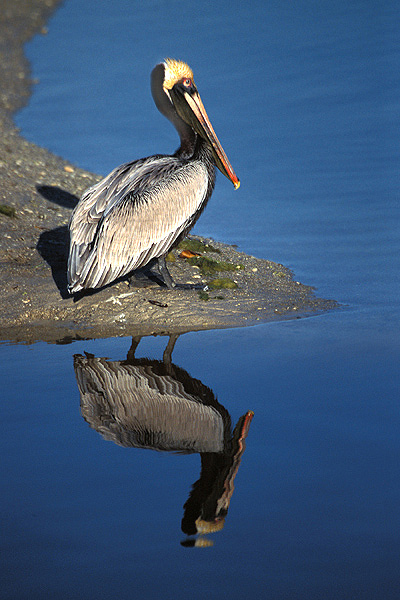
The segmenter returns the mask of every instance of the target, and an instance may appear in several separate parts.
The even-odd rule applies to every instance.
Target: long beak
[[[241,184],[233,169],[217,137],[209,119],[199,94],[196,90],[192,95],[185,91],[181,98],[187,102],[174,102],[176,108],[179,115],[204,139],[208,141],[211,145],[216,164],[219,169],[227,178],[231,180],[236,190]]]

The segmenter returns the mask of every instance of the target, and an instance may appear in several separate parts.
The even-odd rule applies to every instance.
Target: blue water
[[[237,192],[222,175],[195,232],[239,245],[241,250],[291,266],[297,279],[317,287],[320,296],[338,300],[347,308],[317,317],[242,329],[188,333],[177,339],[172,362],[208,387],[231,416],[232,426],[250,408],[254,413],[224,528],[206,537],[214,546],[187,549],[181,526],[184,505],[200,472],[200,457],[122,447],[105,439],[82,418],[72,355],[87,353],[123,362],[132,342],[127,338],[96,340],[63,345],[2,346],[0,367],[5,386],[1,443],[4,468],[2,500],[3,598],[192,598],[355,599],[398,598],[400,538],[398,458],[400,452],[399,377],[399,158],[400,36],[398,27],[400,8],[396,2],[231,2],[205,3],[67,0],[51,19],[47,36],[36,36],[26,49],[38,83],[29,105],[15,118],[25,136],[85,168],[104,174],[120,163],[154,153],[175,151],[178,141],[174,129],[154,108],[149,89],[149,74],[154,64],[169,55],[184,59],[192,66],[197,86],[216,131],[242,184]],[[167,338],[143,338],[136,355],[160,360]]]

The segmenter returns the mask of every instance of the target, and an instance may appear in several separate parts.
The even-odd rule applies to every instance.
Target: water
[[[399,516],[398,458],[399,454],[399,212],[398,191],[399,43],[397,2],[356,2],[238,3],[151,2],[139,5],[121,0],[111,3],[67,0],[50,22],[48,36],[37,36],[26,48],[39,82],[29,106],[16,117],[24,135],[85,168],[102,173],[127,160],[176,149],[177,137],[171,125],[156,112],[149,91],[149,70],[165,56],[176,56],[189,62],[212,123],[243,185],[236,193],[222,175],[195,232],[238,244],[241,250],[290,265],[300,281],[317,286],[319,295],[339,300],[347,308],[323,316],[243,329],[183,334],[176,342],[171,362],[208,388],[235,424],[249,409],[254,412],[223,530],[195,538],[214,543],[206,548],[186,548],[188,537],[181,529],[184,506],[201,471],[199,454],[175,454],[121,446],[106,439],[82,417],[72,356],[87,352],[113,363],[125,360],[132,341],[128,338],[95,340],[65,345],[1,346],[1,373],[8,385],[3,393],[3,433],[1,437],[5,487],[1,501],[3,520],[3,597],[8,598],[56,597],[65,598],[198,598],[211,597],[363,599],[398,598]],[[168,339],[142,338],[135,355],[160,360]]]

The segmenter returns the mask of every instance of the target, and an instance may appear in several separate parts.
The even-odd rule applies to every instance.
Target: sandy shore
[[[124,335],[144,335],[180,332],[203,329],[241,326],[278,319],[297,318],[337,308],[337,302],[317,298],[312,288],[295,281],[290,271],[281,265],[240,253],[232,247],[206,239],[215,250],[204,253],[205,257],[218,262],[229,262],[235,269],[206,275],[199,268],[180,256],[181,250],[175,251],[170,267],[173,277],[180,282],[212,281],[220,278],[231,280],[238,286],[233,289],[211,289],[206,296],[195,291],[179,290],[170,291],[154,282],[148,287],[136,288],[123,281],[75,302],[67,293],[65,269],[68,250],[67,224],[72,209],[85,189],[100,178],[73,165],[24,139],[19,133],[12,120],[13,114],[28,102],[32,89],[29,64],[23,53],[23,45],[35,34],[45,34],[46,21],[58,4],[58,0],[3,0],[0,16],[0,147],[0,282],[2,293],[0,320],[0,339],[30,343],[37,340],[54,341]]]

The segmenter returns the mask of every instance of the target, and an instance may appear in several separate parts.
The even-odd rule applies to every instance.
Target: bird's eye
[[[183,80],[183,85],[186,87],[190,88],[192,86],[192,82],[191,79],[188,78]]]

